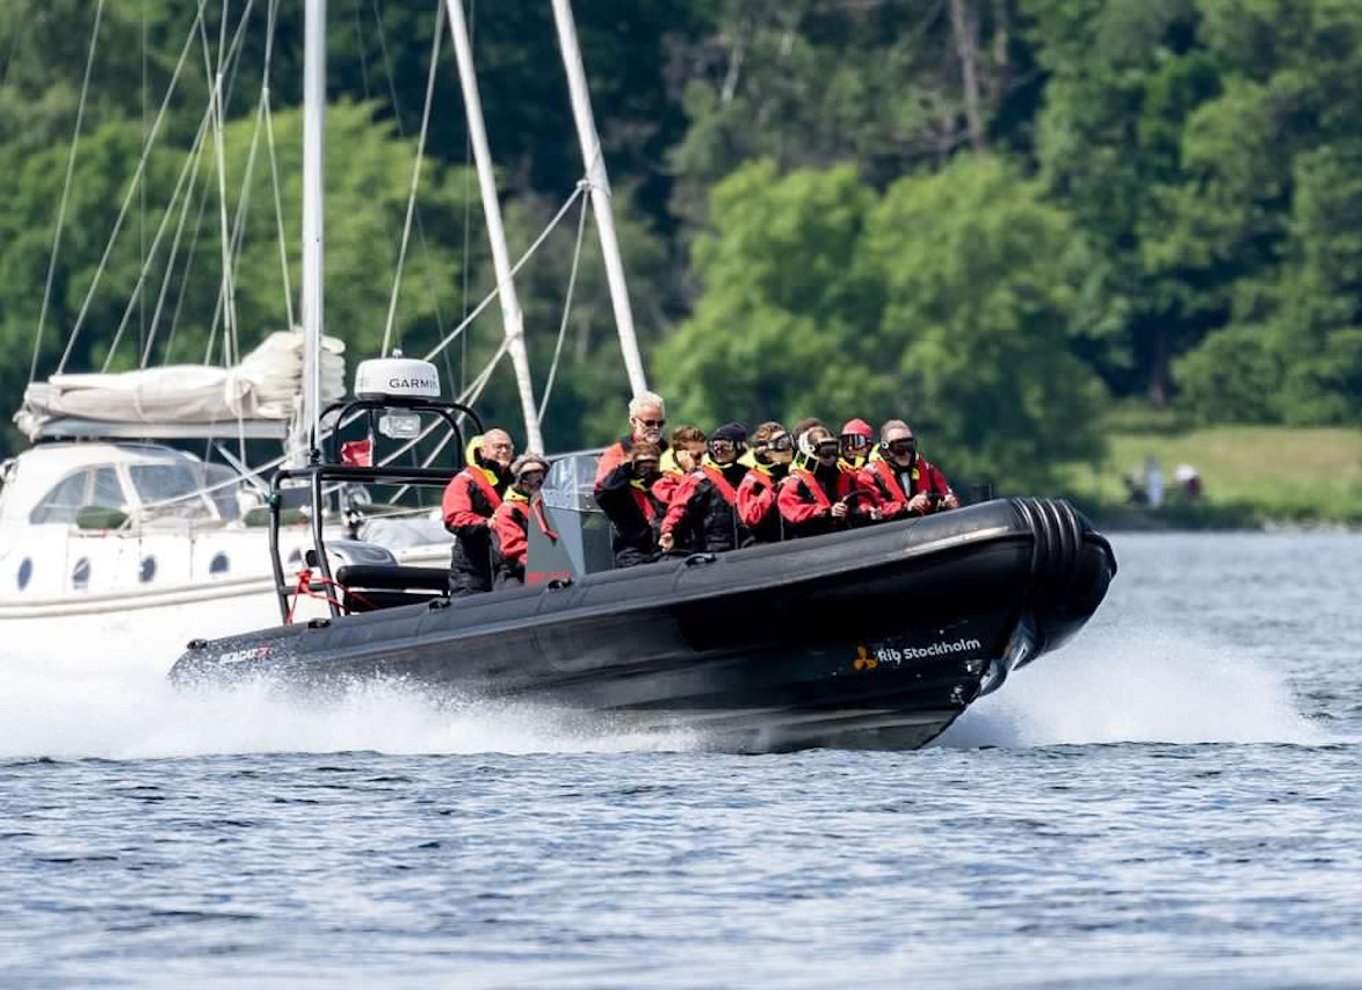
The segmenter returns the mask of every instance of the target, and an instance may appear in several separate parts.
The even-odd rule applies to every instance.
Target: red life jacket
[[[752,537],[740,521],[736,507],[737,491],[722,467],[706,462],[699,472],[688,475],[673,495],[660,531],[672,534],[679,547],[707,552],[722,552],[747,545]],[[732,464],[727,467],[735,474],[746,470],[742,465]]]
[[[920,492],[935,493],[941,495],[951,494],[951,490],[943,475],[934,465],[919,456],[911,468],[909,490],[905,492],[899,480],[900,473],[896,465],[884,460],[872,461],[862,472],[863,480],[873,486],[879,494],[885,518],[895,518],[909,513],[908,502]],[[911,514],[922,515],[927,513],[913,510]]]
[[[750,469],[738,488],[736,505],[740,521],[751,531],[758,542],[775,542],[781,539],[781,517],[777,507],[777,497],[780,485],[786,476],[771,466],[760,465]]]
[[[862,484],[855,473],[839,467],[834,488],[838,500],[847,500],[850,510],[845,520],[839,520],[829,514],[833,502],[813,472],[801,467],[795,467],[781,485],[777,498],[777,505],[790,533],[795,536],[805,536],[837,531],[869,520],[868,509],[878,505],[874,492]]]
[[[533,516],[540,531],[550,540],[556,542],[559,537],[549,526],[541,497],[531,500],[513,488],[492,518],[494,584],[499,587],[509,583],[524,584],[528,549],[528,534],[529,518]]]

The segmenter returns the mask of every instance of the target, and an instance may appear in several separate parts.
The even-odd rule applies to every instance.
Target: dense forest
[[[1362,425],[1362,2],[1344,0],[578,0],[575,6],[651,380],[673,402],[672,421],[907,415],[961,474],[1044,485],[1055,463],[1098,455],[1105,404],[1145,401],[1202,422]],[[225,359],[297,316],[302,0],[5,0],[0,20],[0,394],[14,406],[32,374]],[[484,296],[493,283],[447,32],[430,73],[440,2],[330,0],[327,324],[359,357],[379,350],[393,309],[392,338],[412,353],[430,347]],[[548,2],[466,3],[514,254],[524,251],[573,193],[582,172]],[[620,426],[627,389],[591,222],[565,322],[580,212],[574,205],[518,278],[541,393],[564,335],[545,430],[552,450],[603,441]],[[455,386],[474,378],[501,341],[494,306],[439,360]],[[429,81],[433,98],[413,234],[395,307],[392,292]],[[519,422],[509,368],[500,369],[482,400],[494,419]],[[223,78],[221,117],[209,96]]]

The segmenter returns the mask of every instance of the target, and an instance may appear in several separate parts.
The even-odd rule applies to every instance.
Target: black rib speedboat
[[[453,601],[442,594],[443,570],[348,563],[331,576],[319,522],[314,525],[319,548],[313,560],[339,594],[329,617],[209,642],[196,641],[170,672],[175,682],[226,681],[261,676],[322,690],[374,678],[390,678],[468,699],[522,702],[602,717],[614,728],[697,731],[715,749],[769,751],[816,747],[912,749],[936,737],[976,699],[999,688],[1011,672],[1068,640],[1093,615],[1117,569],[1110,545],[1066,501],[1022,498],[996,500],[927,517],[716,555],[695,555],[626,570],[589,573],[592,537],[602,527],[589,500],[590,465],[580,457],[558,460],[546,489],[547,512],[563,539],[551,551],[532,538],[529,570],[542,584]],[[276,484],[309,480],[320,520],[324,484],[367,479],[364,468],[318,464],[282,475]],[[415,484],[424,474],[409,468],[395,479]],[[283,602],[290,587],[276,558],[276,566]]]
[[[529,587],[449,600],[446,569],[397,566],[380,548],[328,540],[322,521],[337,485],[445,485],[452,471],[338,464],[336,428],[326,457],[313,443],[313,464],[276,474],[270,532],[283,626],[213,641],[194,640],[169,675],[180,685],[264,677],[309,689],[331,690],[374,678],[406,682],[465,701],[508,701],[598,717],[613,730],[693,730],[715,748],[758,752],[826,746],[914,750],[937,736],[978,697],[998,689],[1013,671],[1068,640],[1094,613],[1116,572],[1112,548],[1068,502],[1029,498],[989,501],[937,515],[721,554],[697,554],[610,572],[606,526],[591,497],[594,455],[558,457],[545,487],[545,508],[560,539],[552,544],[531,526]],[[473,409],[420,396],[369,395],[328,409],[339,423],[367,421],[370,442],[389,415],[438,415],[461,442],[459,416],[482,428]],[[313,542],[299,586],[286,579],[278,541],[286,489],[302,485],[311,490]],[[310,591],[326,600],[330,615],[290,625],[297,593]]]

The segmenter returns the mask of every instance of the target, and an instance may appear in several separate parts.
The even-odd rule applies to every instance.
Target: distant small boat
[[[448,692],[462,699],[507,700],[605,717],[612,729],[697,732],[717,750],[769,752],[813,747],[915,749],[939,735],[976,699],[1000,687],[1011,672],[1069,639],[1093,615],[1117,569],[1110,545],[1066,501],[1007,499],[849,532],[549,581],[536,586],[451,601],[436,592],[446,574],[440,569],[343,567],[335,573],[339,585],[425,589],[429,600],[192,645],[170,673],[176,683],[222,682],[261,676],[324,690],[378,677]],[[555,528],[572,533],[575,520],[560,507],[550,510]]]

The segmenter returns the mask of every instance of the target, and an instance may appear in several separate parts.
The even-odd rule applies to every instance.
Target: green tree
[[[1170,240],[1181,250],[1234,266],[1236,276],[1230,321],[1180,366],[1188,403],[1205,417],[1317,424],[1362,422],[1362,241],[1357,230],[1362,218],[1362,77],[1362,12],[1355,4],[1326,0],[1281,4],[1235,0],[1204,0],[1206,42],[1223,65],[1227,81],[1224,95],[1201,108],[1191,121],[1185,141],[1192,180],[1178,190],[1176,202],[1183,220]],[[1253,373],[1231,373],[1246,364]]]
[[[1223,305],[1223,296],[1204,296],[1205,277],[1193,282],[1167,257],[1161,267],[1148,264],[1143,248],[1147,234],[1162,231],[1172,212],[1152,190],[1180,179],[1180,148],[1187,115],[1218,90],[1218,75],[1196,45],[1197,14],[1193,0],[1024,0],[1037,59],[1048,75],[1038,129],[1037,154],[1046,188],[1072,215],[1086,279],[1079,298],[1083,337],[1076,345],[1120,395],[1145,392],[1158,404],[1170,397],[1169,361],[1196,343],[1206,328],[1205,311]]]
[[[1009,491],[1043,488],[1053,482],[1053,466],[1060,461],[1092,458],[1101,451],[1095,416],[1104,392],[1089,369],[1068,350],[1076,305],[1076,283],[1070,256],[1073,230],[1064,212],[1043,201],[1038,184],[1018,178],[1000,159],[962,157],[936,176],[905,178],[896,183],[871,215],[862,247],[862,262],[882,280],[886,301],[874,347],[897,375],[897,409],[907,413],[946,468],[969,478],[990,479]]]
[[[693,268],[704,287],[693,314],[657,351],[654,368],[663,391],[674,403],[672,418],[712,426],[735,417],[753,422],[773,416],[793,420],[815,412],[860,411],[868,384],[861,373],[872,353],[864,334],[874,310],[865,305],[874,285],[863,285],[852,264],[867,212],[876,198],[848,165],[824,171],[799,171],[780,177],[773,162],[760,160],[739,170],[715,186],[711,199],[711,227],[694,243]]]
[[[1002,131],[1020,126],[1012,103],[1025,92],[1021,55],[1015,47],[1013,0],[961,0],[929,5],[898,3],[830,4],[809,0],[731,0],[718,4],[711,30],[680,47],[678,60],[685,71],[677,91],[691,125],[670,156],[679,178],[674,208],[686,220],[702,222],[706,188],[747,161],[769,156],[784,170],[850,162],[873,184],[880,187],[910,168],[939,165],[958,149],[972,143],[977,150]]]
[[[1066,217],[1003,163],[987,156],[962,158],[937,176],[901,178],[880,201],[848,166],[779,176],[770,161],[746,166],[714,188],[711,228],[696,241],[694,263],[705,284],[694,314],[658,351],[659,378],[677,406],[673,417],[709,425],[728,419],[797,418],[815,413],[837,422],[855,415],[877,420],[907,414],[947,469],[974,479],[993,479],[1011,490],[1048,485],[1054,462],[1094,455],[1100,449],[1094,413],[1103,392],[1090,371],[1067,350],[1075,307],[1075,280],[1066,259],[1072,233]]]

